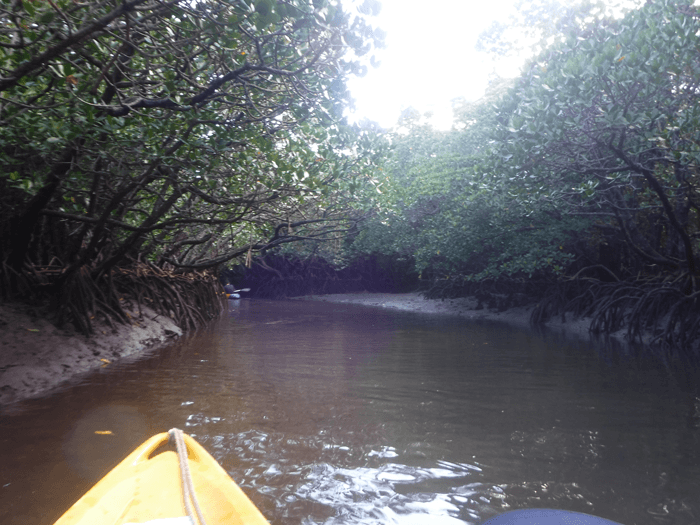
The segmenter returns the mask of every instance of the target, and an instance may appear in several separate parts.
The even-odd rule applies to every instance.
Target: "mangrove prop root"
[[[126,291],[133,290],[138,292],[130,296],[139,303],[147,305],[163,315],[169,316],[180,326],[185,329],[194,329],[221,314],[224,297],[218,280],[213,272],[191,272],[179,274],[161,269],[151,265],[140,264],[135,267],[115,271],[114,278],[117,288]]]
[[[524,301],[534,305],[530,320],[533,325],[543,324],[558,315],[566,322],[566,316],[590,319],[589,331],[596,334],[609,334],[623,330],[628,342],[643,342],[669,350],[676,350],[700,356],[700,292],[688,293],[693,289],[691,276],[686,272],[671,276],[639,275],[622,279],[605,267],[597,265],[579,270],[574,276],[554,282],[546,279],[538,283],[535,279],[522,280],[511,278],[494,281],[472,282],[465,278],[446,278],[433,280],[426,293],[427,297],[436,299],[469,296],[475,297],[479,302],[477,308],[484,307],[502,309],[520,305],[519,296],[524,296]]]
[[[686,273],[672,278],[638,276],[632,279],[603,282],[598,280],[579,276],[559,283],[533,311],[532,321],[536,323],[548,320],[552,315],[570,313],[576,318],[591,318],[590,331],[594,333],[607,334],[626,328],[626,339],[631,342],[642,342],[646,338],[651,345],[697,353],[700,342],[700,291],[689,295],[685,292],[689,278]]]
[[[184,329],[193,329],[220,315],[224,307],[225,295],[214,271],[180,273],[139,262],[133,262],[127,267],[117,268],[96,278],[89,266],[73,267],[58,266],[44,267],[28,265],[25,272],[18,273],[6,265],[0,267],[0,292],[3,299],[33,300],[38,303],[50,302],[51,310],[58,325],[71,324],[80,332],[86,334],[93,333],[95,319],[103,319],[114,329],[116,323],[129,324],[131,320],[125,309],[126,304],[137,305],[140,314],[145,304],[159,314],[171,317],[176,324]]]

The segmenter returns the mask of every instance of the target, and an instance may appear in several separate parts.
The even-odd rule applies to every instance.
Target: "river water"
[[[700,390],[696,381],[700,374],[678,366],[668,369],[646,356],[615,353],[603,345],[571,341],[506,326],[342,304],[243,300],[211,327],[140,359],[112,364],[46,397],[25,402],[0,417],[0,524],[51,524],[88,488],[148,436],[176,426],[196,437],[234,478],[273,524],[474,524],[508,509],[548,507],[592,513],[626,524],[700,524]]]

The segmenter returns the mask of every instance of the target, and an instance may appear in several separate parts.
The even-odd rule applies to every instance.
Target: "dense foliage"
[[[350,228],[361,214],[353,210],[352,190],[362,185],[375,152],[363,150],[362,136],[341,123],[342,110],[350,101],[344,82],[348,75],[362,72],[364,59],[382,39],[365,20],[376,6],[374,1],[347,7],[336,0],[215,0],[162,2],[146,0],[96,2],[2,0],[0,6],[0,258],[3,296],[26,295],[48,286],[59,299],[56,309],[69,319],[86,319],[97,311],[110,312],[120,308],[109,284],[112,270],[136,259],[165,268],[208,269],[236,257],[304,238],[331,239]],[[89,301],[75,290],[87,288],[99,301]]]
[[[541,301],[538,320],[561,310],[594,316],[594,328],[611,331],[627,325],[633,338],[650,329],[668,344],[689,345],[700,336],[698,265],[700,230],[700,99],[700,12],[689,0],[652,1],[620,18],[604,16],[591,18],[592,4],[582,4],[579,18],[568,11],[557,35],[512,83],[494,83],[488,98],[472,106],[456,100],[455,126],[451,132],[438,133],[409,118],[391,135],[395,154],[385,167],[390,180],[383,211],[355,245],[361,251],[377,250],[415,256],[418,268],[451,283],[493,282],[532,283],[534,278],[550,288],[550,299]]]
[[[624,244],[635,255],[625,262],[634,271],[653,265],[661,265],[677,272],[686,272],[692,289],[696,278],[697,188],[698,143],[695,136],[700,128],[697,105],[700,64],[697,57],[700,23],[691,5],[674,2],[655,2],[619,21],[609,21],[571,33],[564,42],[532,62],[513,90],[518,102],[505,110],[503,124],[498,128],[492,166],[499,173],[519,181],[520,200],[554,206],[567,213],[597,217],[602,228],[610,223],[624,239]]]

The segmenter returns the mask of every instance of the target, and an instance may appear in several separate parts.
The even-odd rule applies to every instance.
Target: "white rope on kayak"
[[[169,431],[169,436],[175,442],[180,468],[183,491],[184,502],[187,513],[193,524],[198,521],[200,525],[206,525],[204,518],[195,493],[188,462],[187,448],[184,440],[183,433],[180,429],[174,428]],[[197,519],[195,518],[190,501],[191,500],[196,511]]]

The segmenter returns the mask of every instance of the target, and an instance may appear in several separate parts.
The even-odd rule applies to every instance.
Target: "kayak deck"
[[[169,433],[163,433],[152,437],[135,450],[95,485],[58,520],[55,525],[100,524],[111,525],[142,524],[153,520],[183,517],[188,515],[185,505],[178,454],[172,450],[164,450],[169,440]],[[262,514],[216,461],[190,436],[183,434],[193,487],[207,525],[229,524],[234,525],[264,525],[268,523]]]

